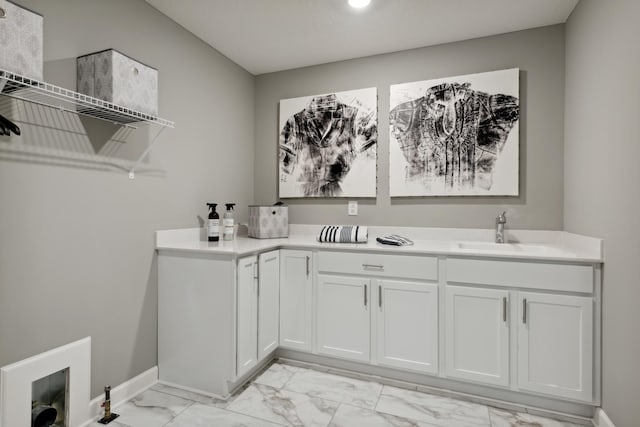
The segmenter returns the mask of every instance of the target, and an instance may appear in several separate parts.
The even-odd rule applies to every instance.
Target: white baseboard
[[[595,412],[594,418],[594,422],[595,426],[600,427],[616,427],[613,423],[602,408],[597,408]]]
[[[123,383],[111,389],[111,407],[115,408],[119,405],[129,400],[136,395],[152,386],[158,382],[158,366],[154,367]],[[103,409],[101,405],[104,401],[104,394],[90,401],[89,408],[89,415],[90,419],[83,424],[84,427],[97,420],[103,417]]]

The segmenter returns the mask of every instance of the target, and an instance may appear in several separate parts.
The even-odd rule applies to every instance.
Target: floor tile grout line
[[[301,392],[283,388],[279,389],[271,386],[258,383],[258,384],[273,388],[279,391],[283,391],[287,392],[308,397],[310,399],[318,399],[334,403],[340,404],[344,404],[363,409],[374,410],[374,409],[367,407],[366,408],[357,405],[352,402],[348,402],[340,401],[324,397],[312,396],[306,393]]]
[[[491,423],[489,406],[487,405],[469,401],[461,399],[457,399],[445,396],[436,395],[424,392],[402,389],[400,390],[413,394],[415,393],[421,395],[463,403],[481,407],[487,411],[487,419],[490,424],[484,426],[486,427],[491,427]],[[387,396],[392,399],[396,399],[401,401],[419,411],[422,411],[422,405],[418,403],[408,401],[402,397],[389,394]],[[377,413],[384,414],[404,418],[418,422],[432,424],[427,421],[417,419],[379,410],[375,409]],[[387,387],[393,387],[392,385]]]
[[[490,409],[489,411],[489,427],[493,427],[493,419],[492,414]]]
[[[178,396],[175,396],[157,391],[156,389],[152,391],[178,398],[184,400],[188,402],[187,406],[176,414],[170,417],[169,421],[168,421],[160,426],[163,427],[172,422],[175,418],[181,414],[194,404],[196,403],[195,401]],[[141,409],[145,412],[153,412],[153,410],[157,408],[165,410],[169,410],[169,406],[139,406],[135,403],[131,401],[138,395],[136,395],[129,400],[121,404],[124,405],[130,403],[135,407]],[[121,422],[117,421],[117,423],[125,427],[131,427],[127,424],[124,424]],[[139,394],[140,395],[151,389],[151,387]],[[127,414],[119,414],[123,417],[126,417]]]
[[[324,398],[316,397],[308,395],[309,394],[286,389],[283,387],[298,373],[296,372],[287,380],[281,388],[274,387],[266,384],[257,383],[254,379],[250,385],[255,387],[255,383],[263,386],[270,387],[279,392],[285,391],[285,392],[307,397],[309,399],[317,399],[329,402],[335,403],[337,406],[329,421],[325,427],[329,426],[335,415],[340,406],[347,403]],[[228,409],[228,411],[243,415],[248,415],[244,413],[236,410]],[[257,419],[274,422],[265,418],[259,418]],[[350,405],[356,407],[358,406],[352,405]],[[360,409],[365,409],[364,407]]]
[[[326,425],[325,427],[329,427],[333,421],[341,406],[346,404],[344,403],[340,403],[336,408],[335,412],[332,415],[329,421]]]
[[[398,415],[385,412],[376,410],[375,408],[370,410],[377,415],[386,419],[385,417],[388,416],[399,419],[405,420],[412,423],[416,423],[434,427],[444,427],[441,425],[433,424],[429,422],[405,416]],[[366,408],[361,408],[354,405],[350,405],[349,403],[342,403],[341,405],[351,406],[360,409],[364,409]],[[368,410],[370,409],[365,409]]]
[[[166,423],[162,425],[164,427],[173,422],[175,419],[177,417],[183,413],[189,408],[195,404],[197,402],[190,400],[191,403],[187,406],[181,411],[175,415]],[[190,399],[186,399],[184,400],[188,400]]]
[[[289,424],[283,424],[279,422],[277,422],[264,418],[251,414],[249,414],[236,410],[225,408],[226,409],[218,408],[231,413],[248,417],[261,421],[265,421],[270,423],[287,427],[291,427],[290,426]]]
[[[194,405],[197,404],[214,408],[226,412],[254,419],[258,421],[265,421],[276,425],[280,425],[286,427],[290,427],[286,424],[283,424],[252,415],[251,415],[237,411],[231,410],[226,407],[224,408],[218,407],[209,403],[200,402],[191,400],[191,404],[184,409],[178,414],[177,414],[169,421],[162,426],[164,427],[174,421],[177,417],[181,415]],[[186,400],[190,400],[180,396],[175,396]],[[173,396],[175,395],[168,393],[164,393]]]
[[[299,373],[294,371],[290,378],[285,381],[280,389],[284,389],[287,384]]]
[[[311,396],[307,393],[303,393],[289,389],[284,389],[283,387],[282,391],[287,391],[285,392],[293,393],[306,396],[310,398],[315,398],[331,402],[340,404],[344,404],[363,409],[374,410],[375,410],[375,405],[373,409],[369,407],[364,407],[357,405],[352,402],[348,402],[340,401],[328,398],[315,396]]]
[[[301,396],[305,396],[309,399],[318,399],[337,404],[336,409],[332,415],[329,421],[325,427],[329,426],[335,417],[336,414],[340,407],[340,406],[345,405],[354,407],[360,409],[371,410],[369,411],[375,412],[375,403],[373,408],[365,408],[356,405],[352,402],[348,402],[333,400],[328,398],[311,396],[308,394],[295,391],[285,388],[286,384],[288,384],[298,372],[294,372],[294,374],[285,382],[281,388],[274,387],[267,384],[263,384],[256,382],[257,378],[253,381],[251,385],[258,384],[264,386],[270,387],[278,391],[284,391],[290,393],[296,394]],[[382,391],[383,385],[377,382],[373,381],[368,381],[376,384],[381,385],[380,390],[378,393],[378,398],[379,400]],[[247,415],[241,412],[228,409],[231,412],[237,413]],[[324,372],[319,372],[322,374],[328,374],[330,373]],[[350,378],[348,377],[342,377],[345,378]]]
[[[380,384],[383,386],[380,389],[380,391],[373,410],[376,412],[378,412],[377,409],[377,407],[379,403],[383,393],[383,391],[386,386],[384,384]]]

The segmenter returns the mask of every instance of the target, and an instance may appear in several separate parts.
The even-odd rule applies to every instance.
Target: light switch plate
[[[348,204],[348,215],[350,216],[354,216],[358,215],[358,202],[356,201],[349,201]]]

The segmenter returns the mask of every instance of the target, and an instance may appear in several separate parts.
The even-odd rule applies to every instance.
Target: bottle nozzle
[[[226,205],[226,209],[229,210],[234,210],[235,203],[227,203]]]

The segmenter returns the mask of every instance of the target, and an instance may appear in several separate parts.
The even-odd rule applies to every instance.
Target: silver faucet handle
[[[503,224],[504,224],[507,222],[506,215],[506,211],[504,211],[496,217],[496,223]]]

